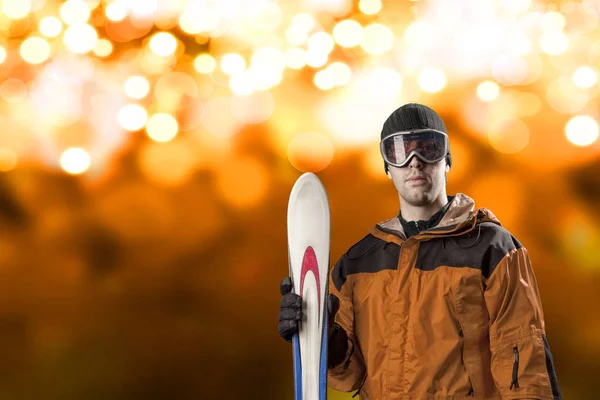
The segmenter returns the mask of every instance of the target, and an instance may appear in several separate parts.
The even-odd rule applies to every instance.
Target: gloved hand
[[[284,278],[280,284],[280,292],[282,296],[280,307],[278,329],[280,336],[286,341],[291,342],[294,334],[298,332],[298,323],[302,318],[302,300],[301,296],[291,292],[293,287],[291,277]]]
[[[282,296],[280,307],[278,329],[280,336],[287,341],[291,342],[292,338],[299,328],[298,324],[302,317],[302,300],[301,296],[291,292],[293,287],[291,277],[285,277],[280,285],[280,292]],[[339,299],[334,294],[329,294],[327,301],[328,319],[328,328],[329,336],[333,331],[334,318],[339,309],[340,305]]]

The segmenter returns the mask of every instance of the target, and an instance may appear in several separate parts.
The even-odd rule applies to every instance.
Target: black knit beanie
[[[381,140],[390,135],[397,132],[410,130],[423,129],[432,129],[447,133],[446,127],[440,116],[432,109],[424,105],[413,103],[409,103],[395,110],[387,119],[383,125],[381,133]],[[449,144],[448,145],[448,153],[446,157],[447,164],[451,167],[452,163]],[[388,170],[388,165],[384,161],[384,167],[387,175]]]

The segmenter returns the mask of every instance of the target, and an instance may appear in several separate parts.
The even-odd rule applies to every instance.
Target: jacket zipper
[[[518,348],[516,345],[513,349],[514,355],[514,360],[512,376],[512,381],[509,390],[513,390],[513,385],[517,390],[519,387],[518,379],[518,375],[519,357]]]

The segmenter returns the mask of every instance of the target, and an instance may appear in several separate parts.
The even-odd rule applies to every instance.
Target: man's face
[[[415,206],[421,206],[433,203],[445,190],[446,181],[445,175],[449,168],[446,164],[445,158],[436,163],[425,163],[415,156],[412,156],[409,162],[406,166],[402,167],[389,166],[388,177],[393,180],[395,186],[401,198],[405,200],[408,204]]]

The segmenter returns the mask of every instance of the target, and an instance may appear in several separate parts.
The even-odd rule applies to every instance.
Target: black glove
[[[291,292],[293,287],[291,277],[287,277],[280,283],[280,291],[283,296],[280,305],[278,330],[281,337],[290,343],[294,334],[298,332],[298,323],[302,318],[302,300],[301,296]],[[328,332],[330,337],[333,331],[334,318],[339,309],[340,305],[339,299],[334,294],[329,294],[327,301],[328,321]]]
[[[286,277],[280,284],[280,291],[283,297],[281,298],[279,317],[278,330],[281,337],[290,343],[294,334],[298,332],[298,323],[302,317],[302,300],[301,296],[291,292],[293,287],[291,277]]]

